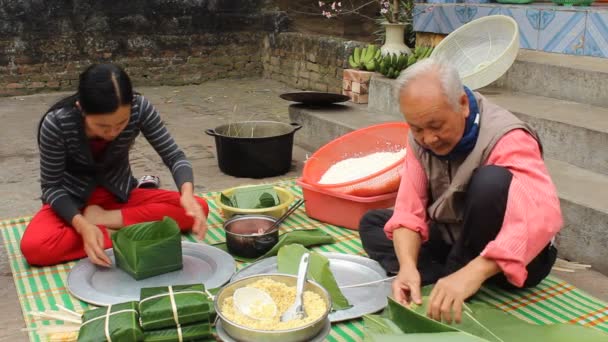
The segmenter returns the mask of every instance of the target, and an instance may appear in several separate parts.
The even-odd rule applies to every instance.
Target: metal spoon
[[[280,321],[284,322],[296,319],[302,319],[306,317],[306,314],[303,308],[303,296],[304,286],[306,282],[306,277],[309,263],[310,253],[305,253],[302,257],[299,265],[297,278],[296,289],[296,296],[294,304],[287,309],[281,316]]]

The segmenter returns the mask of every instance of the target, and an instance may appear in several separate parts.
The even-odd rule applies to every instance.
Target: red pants
[[[21,240],[21,251],[27,261],[30,265],[47,266],[86,257],[82,238],[72,226],[68,224],[55,213],[49,205],[45,204],[28,225]],[[158,189],[134,189],[131,193],[127,203],[119,203],[114,196],[104,188],[98,187],[92,194],[87,205],[98,205],[107,210],[121,209],[124,226],[145,222],[162,220],[166,216],[170,217],[176,221],[183,232],[192,228],[193,219],[186,214],[180,203],[180,193],[173,191]],[[112,248],[112,242],[105,226],[99,226],[104,236],[104,248]],[[196,197],[206,215],[208,215],[208,205],[204,199]]]

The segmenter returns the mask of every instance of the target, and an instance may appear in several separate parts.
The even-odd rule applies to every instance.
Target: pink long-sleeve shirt
[[[505,134],[495,145],[485,165],[495,165],[504,167],[512,173],[513,177],[510,185],[507,205],[502,227],[497,237],[486,246],[481,255],[495,261],[512,284],[522,287],[527,277],[526,265],[541,252],[561,228],[563,223],[557,191],[550,177],[542,157],[538,143],[533,137],[523,130],[518,129]],[[400,186],[393,216],[383,228],[390,240],[395,229],[406,228],[418,232],[424,242],[428,240],[429,222],[426,209],[427,201],[428,180],[422,166],[413,153],[407,153]]]

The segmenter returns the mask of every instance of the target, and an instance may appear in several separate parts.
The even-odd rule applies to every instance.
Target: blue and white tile
[[[448,34],[460,27],[468,22],[466,17],[462,17],[460,14],[464,8],[466,11],[466,6],[462,5],[448,5],[446,6],[438,6],[433,9],[434,15],[433,17],[436,23],[437,27],[441,33]]]
[[[474,19],[477,12],[477,6],[473,5],[460,5],[455,7],[455,14],[459,21],[463,23],[467,23],[473,20]]]
[[[540,10],[535,8],[513,7],[502,7],[500,14],[511,17],[519,24],[520,48],[538,50],[540,18]]]
[[[577,55],[582,55],[584,52],[584,44],[586,17],[586,13],[579,11],[567,11],[541,10],[540,15],[539,40],[539,50],[557,53]]]
[[[584,55],[590,56],[608,58],[608,12],[594,12],[588,11],[587,18],[585,36],[585,40]]]
[[[486,5],[482,4],[478,5],[472,4],[467,4],[467,15],[470,17],[469,22],[483,17],[500,14],[501,8],[500,6],[492,5]]]
[[[416,4],[413,13],[413,27],[415,32],[426,32],[439,33],[434,18],[434,11],[435,7],[431,5],[423,4]]]

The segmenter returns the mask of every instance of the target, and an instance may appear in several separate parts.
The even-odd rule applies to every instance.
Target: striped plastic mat
[[[562,322],[568,322],[590,326],[608,332],[608,304],[592,297],[569,284],[553,277],[549,277],[536,288],[507,293],[493,288],[483,288],[478,296],[485,301],[528,322],[539,324],[548,324]],[[30,267],[25,261],[19,249],[19,242],[23,232],[31,217],[0,221],[0,229],[11,267],[19,299],[31,341],[46,341],[45,337],[38,334],[35,330],[40,325],[61,325],[60,321],[39,321],[26,313],[34,311],[56,310],[57,303],[75,311],[89,309],[89,305],[71,296],[67,290],[64,283],[71,268],[75,262],[49,267],[40,268]],[[281,230],[288,231],[298,228],[319,228],[332,235],[338,243],[313,248],[318,251],[365,255],[360,242],[357,232],[326,224],[307,217],[302,206],[285,223]],[[348,322],[335,324],[327,341],[361,341],[364,333],[363,325],[361,319]],[[218,208],[213,200],[215,193],[209,193],[204,195],[210,202],[209,231],[205,241],[210,244],[224,241],[222,226],[223,219]],[[298,199],[302,197],[302,190],[291,180],[277,183],[293,192]],[[196,242],[192,235],[184,235],[185,240]],[[239,263],[238,269],[247,264]]]

